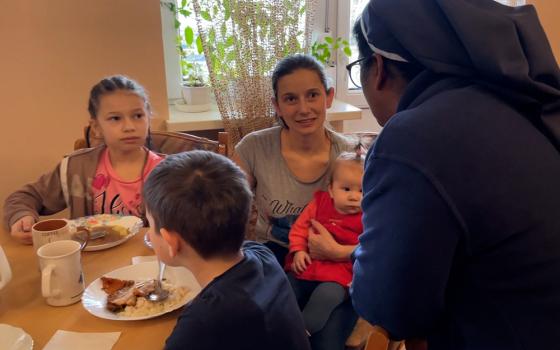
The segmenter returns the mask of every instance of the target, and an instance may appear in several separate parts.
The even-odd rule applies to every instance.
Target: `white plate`
[[[105,237],[89,241],[84,250],[87,251],[95,251],[107,249],[119,245],[123,243],[138,233],[143,226],[143,223],[141,219],[135,216],[122,216],[110,214],[100,214],[96,215],[79,218],[72,220],[68,220],[70,224],[71,230],[76,231],[77,226],[83,226],[89,229],[102,226],[120,226],[125,228],[128,230],[128,234],[115,240]]]
[[[82,297],[82,303],[85,309],[95,316],[106,319],[127,321],[153,318],[175,310],[183,306],[195,297],[199,293],[201,288],[191,272],[187,269],[182,267],[172,267],[168,266],[165,271],[164,277],[168,282],[173,284],[178,287],[184,286],[189,289],[186,299],[180,303],[165,309],[161,312],[154,314],[145,316],[133,317],[122,316],[106,309],[107,294],[102,289],[102,283],[100,278],[96,279],[86,288]],[[114,278],[138,281],[152,279],[156,277],[158,272],[158,266],[157,261],[151,261],[123,267],[103,275]]]
[[[0,324],[0,342],[2,349],[13,350],[29,350],[33,349],[33,341],[30,335],[26,333],[23,329],[15,327],[5,324]]]

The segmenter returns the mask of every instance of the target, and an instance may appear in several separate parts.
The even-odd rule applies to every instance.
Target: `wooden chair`
[[[382,328],[377,326],[373,326],[370,334],[365,345],[364,350],[406,350],[405,346],[404,341],[393,341],[389,339],[386,331]]]
[[[198,149],[212,151],[221,154],[225,156],[229,156],[228,148],[229,142],[229,134],[226,132],[220,132],[218,136],[218,141],[212,140],[181,132],[157,131],[150,131],[150,139],[147,145],[149,149],[155,152],[165,154],[171,154]],[[84,137],[75,141],[74,146],[75,150],[79,149],[99,146],[103,143],[103,139],[95,136],[91,131],[91,127],[87,126],[84,129]]]
[[[360,318],[357,323],[352,334],[348,339],[346,345],[347,349],[374,350],[406,350],[403,341],[393,341],[389,339],[386,331],[382,328],[377,326],[373,326],[366,321]]]

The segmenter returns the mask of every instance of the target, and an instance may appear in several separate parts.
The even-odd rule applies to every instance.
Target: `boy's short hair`
[[[244,173],[237,165],[228,158],[212,152],[196,150],[168,156],[151,172],[144,185],[143,194],[146,208],[154,220],[156,234],[162,228],[177,232],[203,258],[231,255],[239,251],[243,241],[251,204],[252,194]]]

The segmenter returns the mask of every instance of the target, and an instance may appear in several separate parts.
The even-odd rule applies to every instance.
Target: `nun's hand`
[[[309,253],[312,259],[321,260],[325,260],[342,261],[349,260],[352,252],[355,246],[347,246],[338,244],[329,231],[321,224],[312,218],[311,223],[312,227],[308,235],[308,245]]]

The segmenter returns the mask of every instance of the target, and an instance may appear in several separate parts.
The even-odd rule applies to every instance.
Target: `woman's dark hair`
[[[326,75],[322,64],[316,59],[313,56],[301,54],[295,54],[286,57],[279,61],[274,70],[272,76],[272,82],[274,97],[277,98],[278,90],[278,82],[282,77],[290,74],[299,69],[305,69],[313,71],[317,74],[326,92],[328,89]]]
[[[103,79],[91,88],[88,104],[88,109],[91,119],[96,119],[99,110],[100,98],[106,94],[121,90],[124,91],[129,91],[134,93],[143,99],[146,105],[147,110],[151,112],[151,109],[147,94],[144,88],[137,82],[123,75],[117,75],[113,76],[110,76]]]
[[[408,82],[414,79],[418,74],[425,69],[419,64],[415,62],[402,62],[389,59],[383,59],[384,65],[389,75],[398,75]],[[361,25],[361,16],[357,18],[357,19],[353,27],[353,34],[357,42],[360,57],[367,57],[369,58],[361,62],[361,65],[366,71],[370,69],[374,61],[373,58],[373,52],[369,46],[362,32]]]

